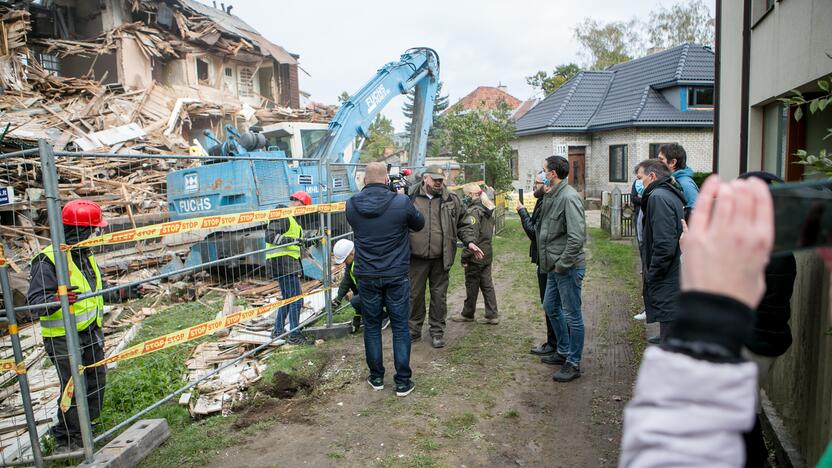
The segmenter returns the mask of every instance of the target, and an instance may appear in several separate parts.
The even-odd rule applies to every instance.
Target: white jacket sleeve
[[[751,430],[754,424],[757,393],[757,369],[753,363],[717,363],[695,359],[685,354],[668,351],[653,345],[646,351],[639,373],[633,399],[628,404],[624,413],[624,430],[619,467],[665,467],[743,467],[745,462],[745,450],[742,433]]]

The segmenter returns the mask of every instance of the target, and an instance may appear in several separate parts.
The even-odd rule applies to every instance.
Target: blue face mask
[[[551,183],[549,178],[548,178],[546,173],[543,173],[542,176],[542,181],[544,185],[548,187],[550,184]]]
[[[635,188],[636,192],[640,195],[643,193],[644,189],[644,185],[641,179],[637,179],[635,182]]]

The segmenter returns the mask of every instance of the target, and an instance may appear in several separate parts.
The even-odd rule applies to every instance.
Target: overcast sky
[[[319,102],[334,104],[342,90],[352,94],[367,82],[383,64],[396,60],[407,49],[416,45],[434,48],[440,56],[443,88],[453,103],[480,85],[497,86],[500,82],[508,87],[507,92],[522,100],[535,94],[523,78],[539,70],[551,70],[558,64],[571,62],[584,63],[572,33],[572,27],[587,16],[604,21],[625,20],[635,15],[644,18],[656,7],[674,5],[676,0],[502,0],[427,0],[404,2],[373,0],[346,1],[284,0],[277,1],[232,0],[233,12],[258,30],[271,41],[300,56],[300,65],[309,75],[300,72],[300,87]],[[403,128],[404,118],[401,113],[401,99],[396,99],[383,112],[393,120],[398,131]],[[705,0],[713,12],[713,0]]]

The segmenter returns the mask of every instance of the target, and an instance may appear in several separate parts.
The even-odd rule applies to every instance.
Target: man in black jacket
[[[679,242],[682,232],[682,221],[684,217],[684,196],[673,182],[670,171],[665,164],[657,160],[644,160],[638,166],[645,188],[642,198],[642,207],[644,211],[643,240],[644,244],[642,257],[643,273],[643,291],[648,323],[659,322],[660,326],[659,342],[665,343],[671,324],[677,316],[679,292],[680,251]]]
[[[543,180],[543,172],[539,172],[534,179],[533,195],[538,202],[534,205],[533,213],[530,215],[525,207],[519,201],[516,208],[524,230],[531,241],[529,254],[531,261],[534,265],[538,265],[538,252],[534,225],[540,212],[538,208],[542,205],[539,202],[545,193],[545,186]],[[531,349],[530,353],[534,355],[545,356],[550,356],[555,354],[557,341],[556,336],[551,323],[547,314],[544,313],[546,326],[547,338],[546,342],[537,347]],[[542,304],[544,297],[548,275],[540,272],[539,268],[536,268],[541,304]]]
[[[394,193],[389,190],[386,166],[382,163],[370,163],[365,170],[365,186],[362,191],[349,199],[346,204],[346,217],[354,232],[355,251],[354,270],[360,297],[364,324],[364,340],[366,360],[369,370],[368,384],[375,390],[382,390],[384,386],[384,372],[381,335],[382,310],[385,306],[390,316],[393,338],[396,396],[406,396],[414,389],[409,362],[411,344],[408,323],[410,303],[409,269],[410,265],[410,231],[420,231],[424,226],[425,220],[406,195]]]

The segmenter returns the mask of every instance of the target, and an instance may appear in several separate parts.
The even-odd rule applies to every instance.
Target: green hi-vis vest
[[[283,256],[288,256],[299,260],[301,255],[301,249],[299,244],[292,245],[289,245],[266,252],[266,260]],[[301,239],[303,231],[300,225],[293,216],[289,216],[288,219],[289,223],[289,227],[286,232],[282,234],[285,237],[295,239]],[[275,245],[267,242],[266,247],[270,249],[276,247]]]
[[[349,274],[353,282],[353,283],[357,285],[357,283],[356,279],[354,275],[355,261],[353,261],[349,269]]]
[[[102,323],[104,308],[104,301],[102,296],[93,296],[77,302],[73,305],[77,331],[81,331],[87,328],[95,321],[100,328]],[[61,307],[57,311],[40,319],[42,337],[50,338],[66,336]],[[72,259],[71,255],[67,255],[70,278],[70,286],[76,287],[75,292],[79,295],[93,291],[87,279]],[[93,256],[89,255],[89,261],[95,275],[96,291],[102,289],[102,280],[100,271]],[[54,251],[51,245],[42,249],[40,253],[46,256],[55,265]]]

